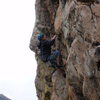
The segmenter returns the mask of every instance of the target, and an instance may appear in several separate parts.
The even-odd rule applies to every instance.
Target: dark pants
[[[61,55],[60,51],[56,50],[55,52],[54,50],[48,58],[48,60],[51,64],[51,67],[55,67],[54,68],[58,67],[59,68],[63,66],[57,64],[57,58],[61,56]]]

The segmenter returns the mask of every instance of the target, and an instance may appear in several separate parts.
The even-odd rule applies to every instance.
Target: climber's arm
[[[50,45],[53,45],[55,41],[56,35],[54,35],[52,39],[50,41]]]
[[[51,40],[51,41],[54,40],[55,40],[56,36],[57,35],[54,35]]]
[[[54,44],[56,36],[56,34],[51,40],[47,40],[45,41],[45,45],[46,45],[50,46]]]

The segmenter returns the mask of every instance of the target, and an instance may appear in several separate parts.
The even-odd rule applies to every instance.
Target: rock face
[[[38,100],[100,100],[100,0],[36,0],[36,5],[35,3],[36,9],[36,21],[30,43],[30,49],[34,51],[36,54],[36,59],[38,64],[37,69],[37,74],[35,83],[37,92]],[[55,69],[51,67],[48,67],[44,62],[43,63],[39,57],[39,50],[37,49],[37,45],[38,41],[37,38],[37,34],[39,33],[41,32],[47,35],[49,39],[55,34],[57,34],[57,38],[54,45],[53,49],[58,49],[62,51],[63,63],[66,59],[67,63],[64,69],[63,70],[65,71],[66,75],[63,75],[61,70],[59,69]]]
[[[0,100],[12,100],[8,98],[7,97],[1,94],[0,95]]]

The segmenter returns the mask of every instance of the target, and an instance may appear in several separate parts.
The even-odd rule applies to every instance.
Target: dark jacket
[[[55,40],[41,40],[38,46],[39,50],[40,48],[40,53],[41,59],[45,62],[49,61],[48,60],[48,58],[51,54],[51,47],[54,43]]]

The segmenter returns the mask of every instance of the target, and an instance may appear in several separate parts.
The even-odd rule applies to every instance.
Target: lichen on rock
[[[36,21],[30,43],[30,49],[34,51],[36,55],[37,65],[38,63],[37,70],[37,74],[35,82],[37,92],[38,100],[100,100],[100,0],[36,0]],[[37,45],[39,41],[37,39],[37,34],[42,32],[47,35],[49,39],[54,35],[56,34],[57,38],[55,42],[54,49],[58,49],[63,52],[62,53],[62,62],[67,61],[67,63],[65,67],[61,69],[55,69],[51,67],[47,67],[49,66],[43,62],[42,61],[39,56],[39,50],[37,49]],[[63,73],[62,70],[66,74],[61,74]]]

